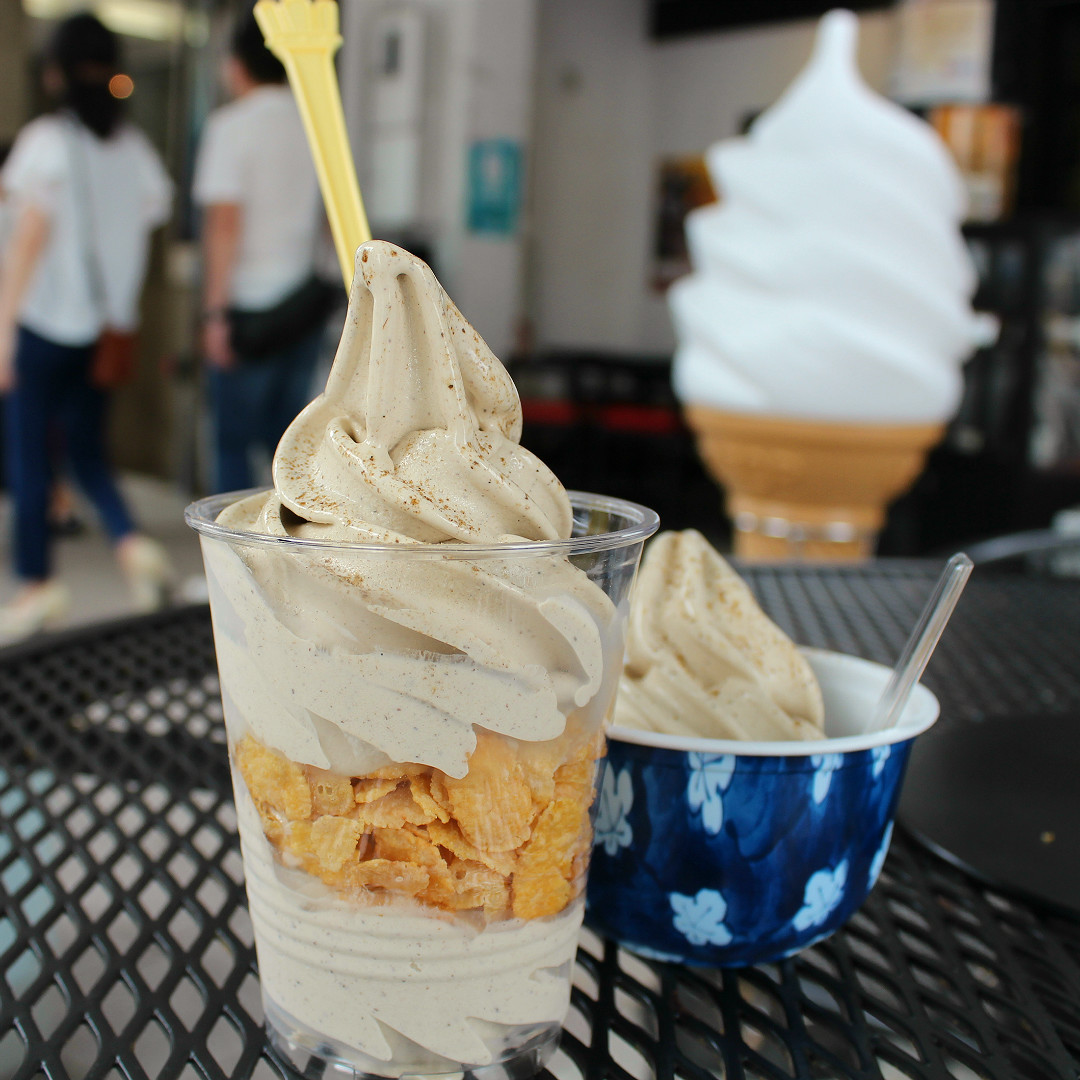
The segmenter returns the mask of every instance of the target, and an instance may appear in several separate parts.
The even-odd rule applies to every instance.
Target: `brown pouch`
[[[91,383],[102,389],[112,389],[128,383],[133,379],[136,369],[136,352],[137,336],[134,332],[117,330],[107,326],[101,333],[94,351],[90,372]]]

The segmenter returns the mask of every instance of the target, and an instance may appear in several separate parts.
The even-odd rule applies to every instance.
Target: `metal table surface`
[[[296,1076],[264,1041],[256,969],[225,757],[225,740],[207,609],[195,607],[59,635],[0,653],[0,1078],[236,1079]],[[783,963],[742,970],[693,969],[644,961],[585,931],[579,952],[572,1007],[560,1050],[545,1074],[563,1080],[703,1080],[707,1077],[828,1077],[1063,1080],[1080,1076],[1080,924],[993,891],[916,846],[897,830],[883,875],[863,909],[834,937]],[[1041,712],[1080,715],[1080,581],[977,571],[924,679],[943,702],[942,725],[972,724],[987,716]],[[864,568],[753,568],[746,575],[769,613],[798,640],[892,663],[940,568],[932,563],[880,562]]]

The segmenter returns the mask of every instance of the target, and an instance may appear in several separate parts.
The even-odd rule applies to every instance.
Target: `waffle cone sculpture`
[[[870,556],[888,504],[910,486],[963,398],[963,364],[977,346],[991,343],[997,329],[971,309],[978,276],[959,227],[966,211],[963,182],[943,143],[926,123],[865,85],[857,64],[858,19],[849,11],[834,10],[822,18],[812,58],[776,103],[756,119],[746,135],[721,140],[706,151],[706,162],[721,201],[689,212],[685,231],[694,271],[674,283],[667,296],[677,340],[672,379],[708,467],[726,490],[740,555],[761,558],[851,559]]]
[[[921,471],[928,451],[942,438],[944,424],[892,424],[814,421],[732,413],[701,406],[686,406],[685,416],[697,439],[698,451],[711,473],[726,491],[727,511],[735,523],[735,555],[751,560],[797,559],[847,561],[871,557],[889,503],[909,488]]]

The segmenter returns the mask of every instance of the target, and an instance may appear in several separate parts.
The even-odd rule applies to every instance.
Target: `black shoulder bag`
[[[339,285],[335,285],[313,273],[275,305],[265,309],[245,310],[230,308],[227,313],[231,345],[236,354],[244,359],[260,359],[291,347],[320,326],[344,299],[344,289]]]

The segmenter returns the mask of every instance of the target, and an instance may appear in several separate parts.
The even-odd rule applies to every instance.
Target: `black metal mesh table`
[[[295,1076],[266,1044],[229,782],[209,619],[205,608],[191,608],[41,640],[0,654],[0,1079],[63,1078],[238,1080]],[[692,969],[643,961],[586,931],[579,952],[572,1009],[560,1051],[548,1069],[558,1080],[702,1080],[707,1077],[830,1077],[1063,1080],[1080,1076],[1080,925],[987,889],[898,834],[878,885],[860,912],[836,936],[784,963],[739,971]],[[944,726],[1037,709],[1080,716],[1080,582],[977,572],[925,678],[942,700]],[[798,640],[892,663],[940,568],[920,563],[879,563],[864,569],[760,568],[747,575],[769,613]]]

